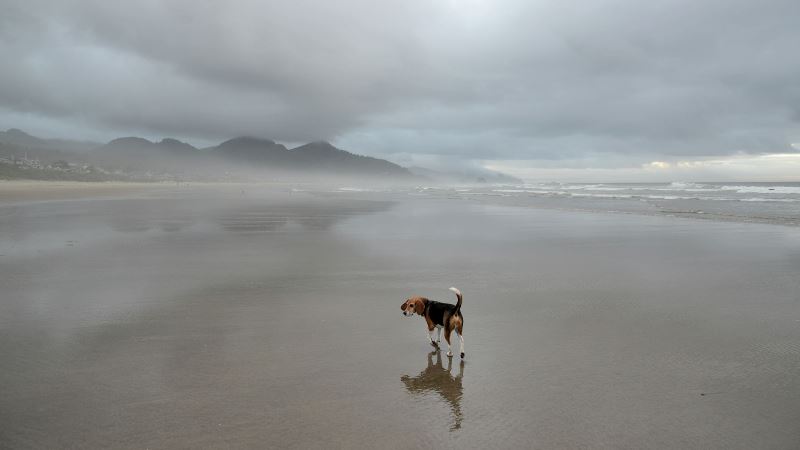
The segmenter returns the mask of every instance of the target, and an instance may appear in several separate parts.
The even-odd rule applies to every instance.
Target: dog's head
[[[425,307],[424,299],[420,297],[412,297],[402,302],[404,303],[400,306],[404,316],[409,317],[413,316],[415,313],[419,315],[423,315]]]

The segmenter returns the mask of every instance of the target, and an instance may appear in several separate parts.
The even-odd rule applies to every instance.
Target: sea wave
[[[617,198],[624,199],[636,197],[634,195],[626,194],[604,194],[582,193],[569,193],[567,194],[573,197],[584,198],[582,197],[591,198]]]
[[[739,201],[748,202],[774,202],[793,203],[800,202],[800,199],[780,198],[769,198],[757,197],[748,198],[738,199]]]
[[[607,188],[597,185],[582,185],[578,190],[571,185],[563,185],[555,189],[542,189],[544,185],[538,185],[539,189],[533,189],[534,185],[526,185],[524,189],[520,188],[494,189],[490,191],[496,195],[507,196],[521,195],[550,196],[559,196],[577,198],[619,199],[664,200],[686,200],[721,201],[733,202],[737,201],[754,202],[776,202],[791,203],[800,202],[800,197],[794,198],[785,198],[786,193],[775,188],[766,187],[776,191],[766,191],[770,193],[774,192],[785,195],[776,197],[764,196],[742,198],[735,194],[748,193],[742,186],[729,186],[721,185],[713,187],[696,183],[672,183],[669,187],[659,186],[631,186],[611,188]],[[492,195],[488,193],[474,193],[471,195]],[[677,189],[672,185],[684,187],[684,189]],[[756,193],[763,193],[758,190],[752,190]],[[787,187],[790,192],[793,187]],[[588,186],[593,188],[588,190]]]
[[[706,187],[705,185],[693,182],[676,181],[669,184],[670,187],[677,190],[696,189],[705,189]]]
[[[772,195],[781,194],[800,194],[800,186],[784,186],[776,185],[772,186],[766,185],[721,185],[720,190],[735,191],[738,193],[755,193]]]
[[[339,191],[348,192],[379,192],[379,190],[375,189],[366,188],[350,187],[339,187],[338,189]]]

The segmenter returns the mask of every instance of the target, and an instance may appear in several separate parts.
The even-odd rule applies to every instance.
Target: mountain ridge
[[[513,181],[519,180],[504,174],[486,170],[466,172],[438,171],[417,167],[408,168],[384,159],[352,153],[323,140],[314,141],[290,149],[274,140],[252,136],[239,136],[202,149],[175,138],[165,137],[159,141],[133,136],[115,138],[104,144],[39,138],[15,127],[4,132],[0,130],[0,157],[11,159],[24,157],[38,159],[45,163],[68,161],[73,163],[92,164],[112,170],[139,172],[156,172],[213,177],[221,173],[227,175],[244,173],[250,177],[257,177],[260,171],[266,174],[282,172],[298,177],[309,176],[333,176],[337,175],[382,179],[403,179],[409,181],[460,182],[471,183]],[[63,150],[58,143],[68,142],[67,148],[79,148],[75,151]],[[87,149],[80,145],[93,146]]]
[[[94,156],[109,163],[131,167],[151,165],[157,162],[173,171],[181,169],[195,169],[201,165],[218,164],[226,170],[267,171],[282,171],[297,174],[338,175],[412,179],[419,178],[404,167],[383,159],[360,155],[341,149],[326,141],[316,141],[290,149],[270,139],[250,136],[240,136],[226,140],[215,146],[200,149],[173,138],[164,138],[158,143],[139,137],[124,137],[115,139],[91,151]]]

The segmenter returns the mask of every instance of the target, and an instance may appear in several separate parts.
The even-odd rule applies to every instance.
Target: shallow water
[[[674,216],[709,220],[775,224],[790,226],[800,226],[800,183],[793,182],[771,183],[764,182],[710,183],[675,182],[671,183],[615,183],[597,184],[575,183],[543,183],[512,185],[468,185],[456,187],[448,186],[420,186],[410,189],[377,189],[344,187],[334,188],[335,192],[360,193],[363,198],[371,194],[442,198],[500,205],[600,212],[608,212]]]
[[[355,193],[327,194],[272,192],[220,193],[207,190],[173,192],[134,198],[0,205],[0,422],[0,448],[85,447],[476,448],[794,448],[800,441],[800,322],[799,303],[800,231],[791,227],[496,206],[435,198],[361,197]],[[464,291],[466,361],[431,351],[422,319],[403,317],[398,306],[414,293],[452,302],[451,285]]]

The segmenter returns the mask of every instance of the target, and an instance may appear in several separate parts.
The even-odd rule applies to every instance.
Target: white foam
[[[800,187],[796,186],[764,186],[742,185],[728,185],[719,187],[723,190],[732,190],[738,193],[756,193],[773,195],[778,194],[800,194]]]
[[[633,195],[619,194],[603,194],[581,193],[569,193],[573,197],[578,197],[585,198],[583,197],[592,198],[633,198]]]
[[[749,202],[781,202],[792,203],[800,201],[800,200],[796,199],[778,198],[769,198],[754,197],[750,198],[737,199],[740,201]]]
[[[372,189],[365,188],[347,187],[342,187],[338,188],[339,191],[350,192],[376,192],[376,190]]]
[[[675,200],[689,200],[706,199],[702,198],[687,196],[667,195],[645,195],[644,198],[652,199]]]

